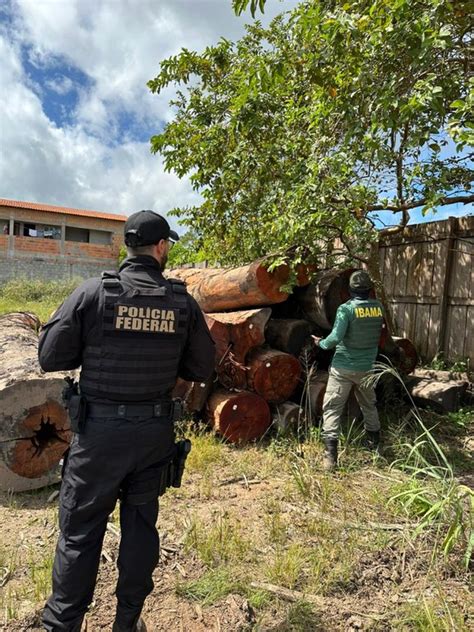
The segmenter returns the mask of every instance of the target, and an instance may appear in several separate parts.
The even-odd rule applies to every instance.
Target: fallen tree
[[[215,312],[251,308],[283,302],[288,298],[289,293],[280,289],[290,281],[290,268],[283,264],[270,272],[267,267],[268,263],[260,259],[250,264],[234,268],[204,268],[172,269],[169,273],[170,278],[177,278],[186,282],[188,291],[196,300],[204,312]],[[297,285],[302,286],[306,285],[310,282],[307,270],[304,266],[299,266],[296,281]]]
[[[64,384],[64,373],[44,374],[37,359],[39,320],[32,314],[18,312],[0,316],[0,398],[2,403],[0,410],[0,489],[18,491],[39,488],[58,480],[57,466],[69,444],[71,436],[69,421],[61,400],[61,394]]]

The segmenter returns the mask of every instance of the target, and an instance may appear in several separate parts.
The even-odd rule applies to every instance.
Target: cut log
[[[58,464],[69,444],[71,434],[67,413],[61,402],[61,393],[64,386],[64,373],[44,374],[39,365],[37,357],[39,320],[33,314],[13,313],[0,316],[0,489],[18,491],[42,487],[58,480]]]
[[[303,414],[303,411],[298,404],[290,401],[287,401],[280,404],[276,404],[271,407],[272,417],[272,424],[279,434],[287,434],[293,430],[297,429]]]
[[[393,340],[400,350],[400,358],[393,361],[395,365],[401,373],[407,375],[413,372],[418,362],[418,355],[414,344],[407,338],[397,337],[393,337]]]
[[[295,292],[300,303],[304,317],[310,321],[325,330],[331,330],[338,307],[350,298],[349,287],[349,280],[354,268],[342,270],[334,269],[321,271],[316,274],[311,283],[301,291]]]
[[[212,390],[214,382],[214,376],[205,382],[190,382],[178,378],[177,382],[172,392],[172,398],[178,398],[183,400],[186,411],[191,413],[194,412],[198,412],[202,410]]]
[[[247,391],[233,392],[219,390],[210,395],[206,409],[206,416],[209,423],[214,429],[219,434],[232,443],[243,443],[261,438],[267,431],[271,424],[271,415],[269,406],[265,400],[256,394]]]
[[[205,268],[173,269],[169,271],[169,277],[185,281],[189,292],[196,300],[204,312],[217,312],[227,310],[234,310],[278,303],[285,301],[288,297],[288,293],[279,289],[290,280],[290,268],[285,265],[280,266],[271,272],[266,268],[263,259],[247,265],[235,268]],[[308,270],[303,266],[299,266],[297,273],[297,285],[303,286],[309,283]]]
[[[257,349],[249,353],[247,360],[247,364],[249,368],[247,377],[248,387],[264,398],[267,402],[277,403],[285,401],[292,395],[296,388],[301,374],[301,367],[297,358],[290,354],[272,349]]]
[[[469,383],[469,377],[466,372],[462,372],[446,370],[439,370],[416,368],[413,372],[413,377],[418,377],[424,379],[429,379],[433,380],[437,382],[462,382]]]
[[[453,412],[459,409],[468,386],[467,382],[437,382],[430,379],[426,379],[410,377],[407,384],[407,387],[415,403],[420,406],[428,406],[441,413],[449,412]]]
[[[269,346],[275,349],[289,353],[295,356],[299,356],[304,344],[310,335],[312,330],[311,325],[308,321],[299,319],[270,319],[265,330],[265,336]]]
[[[305,394],[305,410],[307,418],[314,422],[322,416],[323,406],[323,402],[329,376],[328,372],[322,371],[317,371],[310,376],[306,385]]]
[[[262,345],[265,340],[265,327],[271,314],[271,308],[261,308],[254,310],[246,310],[237,312],[205,314],[205,318],[216,346],[216,371],[220,382],[227,388],[246,389],[247,379],[245,360],[249,351]]]

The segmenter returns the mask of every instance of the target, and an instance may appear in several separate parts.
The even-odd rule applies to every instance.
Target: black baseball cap
[[[356,290],[367,291],[372,289],[373,285],[372,281],[369,275],[365,270],[359,270],[352,273],[349,282],[349,286],[351,290]]]
[[[130,215],[124,226],[124,232],[125,244],[133,248],[157,243],[163,239],[179,240],[179,235],[171,229],[166,219],[157,213],[151,210],[142,210]]]

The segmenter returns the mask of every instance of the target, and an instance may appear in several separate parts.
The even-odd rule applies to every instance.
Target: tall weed
[[[390,374],[401,382],[411,405],[411,419],[422,432],[412,444],[406,443],[406,454],[392,463],[391,467],[410,473],[411,477],[408,481],[396,485],[389,499],[389,503],[399,503],[410,516],[417,518],[418,522],[413,532],[415,537],[429,528],[433,529],[436,535],[433,551],[434,556],[440,551],[446,556],[452,552],[458,544],[463,550],[463,558],[466,569],[470,563],[474,547],[474,492],[467,486],[459,483],[454,474],[453,469],[442,448],[424,422],[421,414],[413,400],[401,377],[393,366],[382,363],[376,363],[373,375],[368,377],[367,383],[375,385],[382,375]]]

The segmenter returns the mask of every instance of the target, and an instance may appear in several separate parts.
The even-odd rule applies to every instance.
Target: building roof
[[[121,222],[125,222],[128,218],[124,215],[100,212],[96,211],[70,208],[37,203],[11,200],[0,198],[0,206],[4,206],[22,209],[32,210],[62,214],[102,219],[113,220]]]

